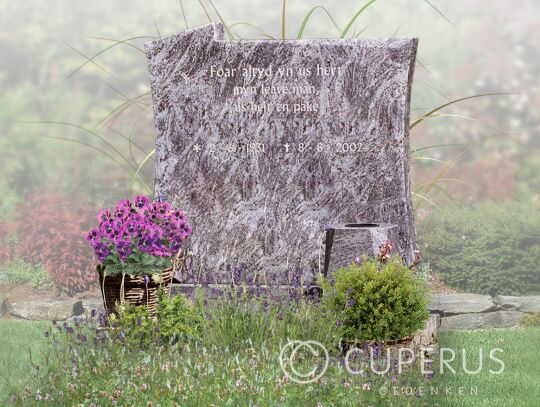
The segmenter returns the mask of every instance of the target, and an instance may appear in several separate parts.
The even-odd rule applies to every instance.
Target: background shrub
[[[423,258],[430,263],[432,269],[439,274],[444,282],[453,288],[464,291],[486,294],[524,295],[540,293],[540,209],[529,203],[517,203],[509,202],[500,204],[488,202],[468,207],[446,208],[432,212],[418,227],[419,240],[423,249]]]
[[[527,327],[540,327],[540,312],[536,312],[538,313],[523,316],[520,322],[522,326]]]
[[[30,265],[21,260],[16,260],[0,266],[0,285],[6,284],[19,285],[27,285],[35,289],[47,289],[51,287],[52,282],[46,270],[39,265]]]
[[[43,191],[42,193],[29,197],[27,201],[17,207],[17,216],[2,226],[4,233],[0,238],[0,251],[4,260],[23,259],[26,263],[34,265],[40,264],[46,269],[56,288],[70,295],[95,289],[97,280],[95,269],[96,263],[92,249],[88,245],[84,238],[90,225],[94,222],[94,208],[75,205],[71,200],[52,191]]]
[[[397,256],[386,263],[382,263],[377,260],[368,260],[365,256],[360,265],[353,263],[348,267],[337,270],[334,275],[335,284],[333,288],[328,281],[323,282],[325,297],[330,308],[337,313],[342,312],[343,318],[342,322],[347,337],[362,340],[389,340],[407,337],[423,327],[429,315],[427,308],[429,300],[428,291],[423,281],[414,275],[410,269],[402,264]]]

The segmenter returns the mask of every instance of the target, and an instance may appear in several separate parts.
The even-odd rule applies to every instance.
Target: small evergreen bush
[[[162,290],[159,294],[159,302],[157,306],[157,318],[153,319],[145,306],[137,306],[127,303],[116,306],[120,317],[110,316],[110,322],[115,329],[121,330],[127,339],[139,343],[143,346],[148,345],[153,342],[166,343],[173,343],[182,338],[187,339],[198,339],[201,335],[204,321],[201,310],[197,306],[180,294],[169,298]]]
[[[457,207],[441,209],[433,212],[419,224],[418,233],[422,249],[423,259],[429,263],[433,271],[439,274],[444,282],[453,288],[464,291],[484,294],[525,295],[540,293],[540,210],[531,204],[511,202],[500,204],[488,202],[469,207]]]
[[[423,327],[429,315],[427,308],[429,297],[425,283],[403,264],[397,256],[386,262],[363,258],[360,264],[354,263],[347,267],[337,270],[334,275],[334,286],[328,281],[323,282],[324,297],[329,307],[337,313],[342,312],[343,318],[342,323],[346,337],[362,340],[392,340],[407,337]]]

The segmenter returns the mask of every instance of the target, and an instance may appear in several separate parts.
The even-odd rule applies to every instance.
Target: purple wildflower
[[[356,299],[352,298],[348,300],[346,304],[346,307],[349,308],[353,307],[356,303]]]

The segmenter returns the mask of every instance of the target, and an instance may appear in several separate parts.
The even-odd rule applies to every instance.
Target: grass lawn
[[[451,365],[456,368],[457,374],[437,375],[425,388],[437,388],[441,393],[437,396],[420,398],[410,397],[407,405],[419,406],[434,405],[435,401],[441,406],[505,406],[512,407],[540,405],[540,328],[535,328],[507,330],[441,332],[439,336],[439,346],[456,350],[456,359]],[[10,391],[15,388],[19,394],[30,379],[29,354],[28,349],[32,349],[32,356],[35,363],[43,363],[42,352],[47,341],[42,334],[49,324],[36,322],[0,321],[0,342],[2,346],[0,357],[0,367],[2,374],[0,381],[0,405],[7,405]],[[478,375],[468,375],[462,371],[460,349],[465,348],[469,359],[468,366],[469,370],[474,370],[478,365],[478,348],[484,348],[484,369]],[[504,373],[497,375],[488,374],[489,368],[497,369],[501,366],[489,360],[489,351],[493,348],[501,348],[504,352],[495,355],[505,363]],[[306,394],[305,400],[312,400],[315,407],[317,401]],[[452,395],[445,394],[447,388],[451,389]],[[459,388],[463,388],[463,395],[458,394]],[[303,388],[298,387],[295,391],[304,392]],[[327,374],[332,375],[334,370],[330,369]],[[246,362],[245,370],[249,369]],[[337,399],[335,405],[340,405]]]
[[[540,327],[508,330],[460,331],[444,332],[439,335],[439,347],[451,348],[456,350],[456,362],[451,364],[456,366],[456,374],[445,374],[435,378],[433,385],[439,386],[441,396],[447,387],[451,387],[453,394],[437,397],[440,406],[465,407],[490,406],[525,407],[540,406]],[[479,374],[471,375],[464,373],[461,364],[462,359],[457,352],[463,348],[467,349],[467,366],[469,371],[474,371],[478,366],[478,349],[483,348],[484,367]],[[488,369],[499,370],[500,365],[489,360],[489,351],[494,348],[500,348],[504,352],[494,355],[505,363],[504,371],[500,374],[490,374]],[[458,387],[463,387],[463,395],[458,394]]]
[[[0,370],[1,374],[0,381],[0,405],[4,406],[8,404],[10,390],[15,390],[20,391],[26,383],[30,370],[30,349],[32,353],[32,359],[34,363],[42,363],[41,352],[45,343],[44,332],[50,324],[45,322],[36,322],[0,320]]]

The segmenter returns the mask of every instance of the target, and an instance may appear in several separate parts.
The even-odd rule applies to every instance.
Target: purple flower
[[[137,224],[142,223],[144,223],[144,217],[141,215],[137,213],[133,213],[129,216],[128,221],[131,221]]]
[[[124,205],[120,204],[115,207],[114,214],[115,218],[120,219],[126,219],[128,216],[130,212],[128,207],[127,207]]]
[[[124,261],[128,258],[132,251],[131,243],[128,241],[120,241],[116,243],[115,247],[118,254],[121,260]]]
[[[110,253],[110,250],[106,244],[100,242],[96,242],[93,246],[96,255],[101,262],[103,262]]]
[[[346,304],[346,307],[349,308],[353,307],[356,303],[356,299],[352,298],[348,300]]]
[[[91,229],[90,229],[86,237],[86,239],[88,242],[92,242],[99,241],[101,237],[99,232],[97,229],[93,228]]]
[[[153,240],[151,236],[146,235],[140,239],[137,246],[140,251],[144,253],[147,253],[151,251],[153,246],[154,241]]]
[[[157,213],[160,217],[164,217],[170,212],[171,208],[170,204],[167,202],[158,202],[156,207],[156,211]]]
[[[122,206],[128,209],[132,207],[132,204],[129,199],[123,199],[118,202],[117,207]]]
[[[110,221],[111,219],[111,215],[110,211],[105,209],[98,212],[98,220],[100,223]]]
[[[104,222],[103,222],[100,227],[100,233],[105,236],[111,238],[115,237],[114,236],[114,228],[112,223],[108,221]]]
[[[180,236],[175,236],[170,239],[169,248],[172,253],[176,253],[181,249],[183,241],[183,238]]]
[[[124,226],[124,231],[130,236],[137,234],[137,229],[138,223],[132,220],[127,221]]]
[[[185,214],[181,211],[177,209],[172,212],[172,216],[178,221],[182,221],[182,222],[186,220],[186,218]]]
[[[135,197],[134,202],[135,207],[141,209],[146,206],[149,205],[150,201],[149,200],[146,196],[140,195],[139,195]]]
[[[144,278],[144,282],[146,286],[150,281],[150,279],[148,275],[145,275]]]

